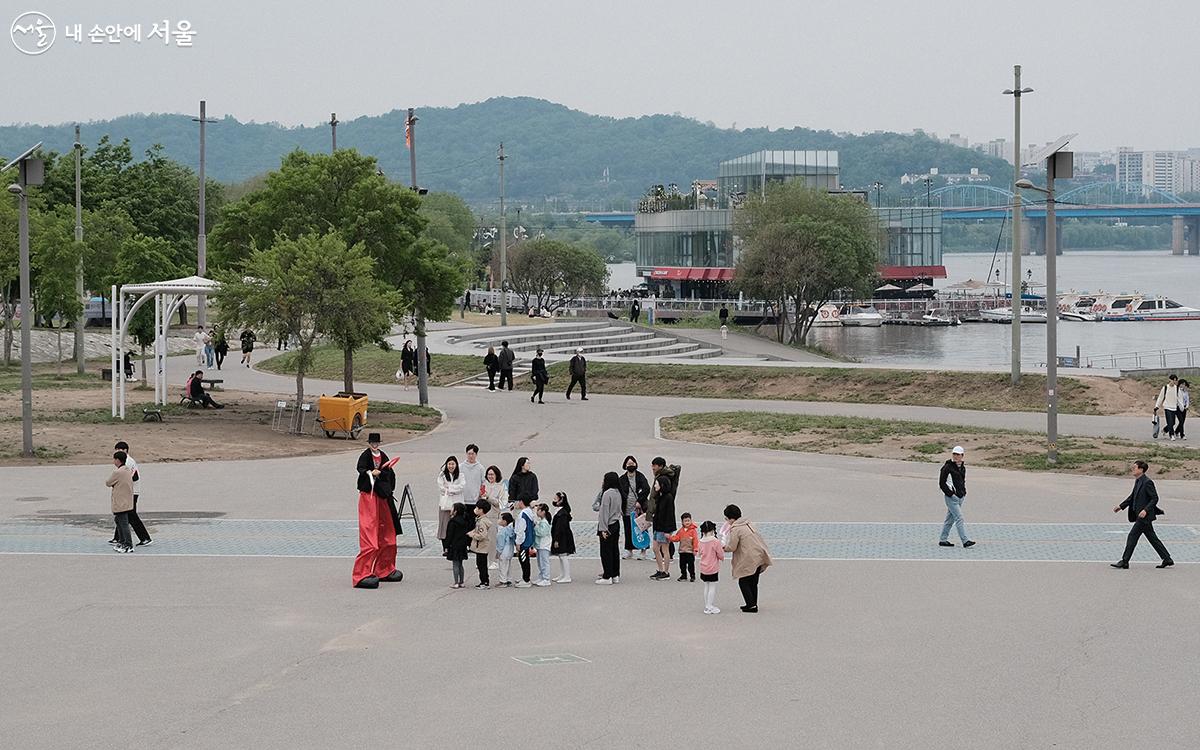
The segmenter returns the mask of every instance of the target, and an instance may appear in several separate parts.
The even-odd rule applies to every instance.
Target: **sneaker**
[[[694,577],[692,577],[688,580],[691,582],[696,582],[697,579]]]
[[[706,607],[703,609],[703,613],[707,615],[712,613],[712,611],[710,607]]]
[[[620,576],[616,576],[611,579],[610,579],[613,584],[619,584],[620,582]]]
[[[555,578],[554,581],[561,584],[568,584],[572,582],[572,578]]]
[[[514,586],[513,582],[509,581],[507,581],[500,584],[498,584],[502,587],[506,588],[510,588]]]
[[[539,587],[543,587],[552,586],[551,581],[547,580],[540,580],[533,584],[534,585]]]
[[[670,578],[670,574],[660,571],[659,571],[649,576],[653,580],[664,580]]]
[[[687,577],[685,573],[684,575],[680,575],[677,579],[677,581],[681,582],[685,582],[687,579]]]
[[[610,585],[613,583],[613,579],[599,578],[593,582],[597,585]]]
[[[528,588],[534,585],[526,581],[522,581],[515,584],[515,588]]]
[[[491,570],[498,570],[499,566],[497,562],[493,562],[489,564],[488,569]]]
[[[153,539],[146,539],[146,540],[138,542],[137,546],[149,546],[153,543]]]
[[[490,585],[481,583],[474,587],[478,590],[488,590],[490,589]]]
[[[710,608],[710,614],[718,614],[722,611],[720,609],[714,606]]]
[[[973,546],[977,543],[973,540],[969,540],[962,543],[964,548],[968,548]]]
[[[946,547],[953,547],[954,545],[953,543],[946,540],[939,541],[939,546]]]

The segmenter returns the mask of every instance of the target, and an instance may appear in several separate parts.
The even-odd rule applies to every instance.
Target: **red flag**
[[[412,123],[411,118],[406,118],[405,127],[405,140],[407,148],[411,149],[412,145],[411,136],[411,129]]]

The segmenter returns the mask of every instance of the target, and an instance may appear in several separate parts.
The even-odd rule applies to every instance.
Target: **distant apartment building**
[[[1200,189],[1200,160],[1190,155],[1190,151],[1145,151],[1123,148],[1117,152],[1115,182],[1127,188],[1143,185],[1160,190],[1175,193],[1195,192]]]

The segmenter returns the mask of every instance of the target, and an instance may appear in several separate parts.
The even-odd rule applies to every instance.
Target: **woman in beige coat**
[[[116,451],[113,456],[114,469],[105,485],[111,488],[111,510],[116,521],[117,539],[114,550],[119,553],[128,553],[133,551],[129,514],[134,509],[133,472],[127,464],[127,454],[123,451]]]
[[[725,508],[724,513],[729,529],[725,547],[726,551],[732,553],[732,574],[737,580],[746,604],[740,608],[745,613],[756,613],[758,609],[758,584],[761,573],[772,564],[766,544],[759,532],[746,520],[742,518],[742,513],[739,507],[731,504]]]

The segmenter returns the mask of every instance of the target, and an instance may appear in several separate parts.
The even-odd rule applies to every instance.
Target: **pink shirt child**
[[[707,535],[701,538],[699,545],[699,570],[702,575],[718,574],[720,567],[720,562],[725,559],[724,546],[719,539],[711,535]]]

